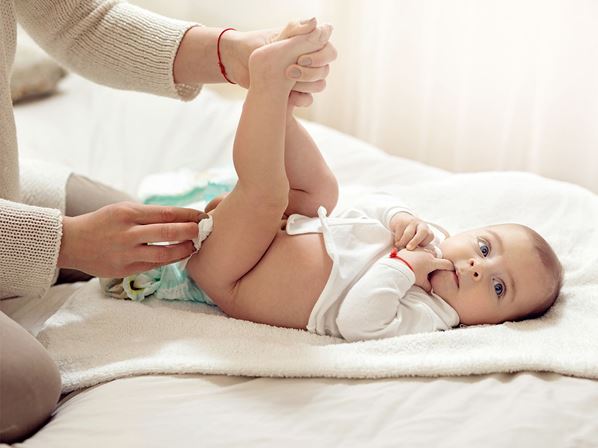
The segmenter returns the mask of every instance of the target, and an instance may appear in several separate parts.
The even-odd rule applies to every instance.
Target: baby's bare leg
[[[214,230],[202,245],[201,250],[190,259],[187,269],[191,277],[214,301],[226,314],[235,315],[235,293],[237,282],[254,267],[273,240],[280,226],[280,218],[286,208],[288,199],[288,182],[284,168],[284,123],[286,111],[286,97],[273,97],[255,93],[250,89],[243,109],[232,154],[239,179],[236,186],[211,213],[214,221]]]
[[[255,51],[250,58],[250,72],[251,82],[237,131],[233,152],[233,160],[239,179],[233,191],[211,212],[214,222],[213,232],[203,243],[200,251],[192,257],[187,266],[188,274],[214,301],[224,312],[232,316],[238,316],[237,289],[239,282],[261,259],[279,230],[281,217],[288,206],[289,184],[285,169],[285,138],[288,95],[294,83],[286,81],[283,69],[295,61],[299,54],[314,51],[322,45],[320,38],[329,36],[331,30],[318,28],[311,34],[272,44]]]
[[[329,213],[335,208],[338,198],[338,186],[336,178],[329,168],[321,155],[317,145],[305,129],[293,116],[294,101],[290,99],[287,114],[285,144],[285,166],[290,186],[289,203],[285,213],[287,215],[297,213],[309,216],[315,216],[320,205],[324,206]],[[311,31],[309,25],[298,23],[291,23],[283,30],[278,38],[282,40],[287,38],[301,35]]]
[[[336,178],[326,163],[314,141],[305,129],[292,114],[292,108],[288,108],[287,115],[285,143],[285,166],[290,188],[288,206],[284,214],[289,214],[297,213],[308,216],[316,216],[318,207],[323,205],[330,213],[336,205],[338,198],[338,186]]]

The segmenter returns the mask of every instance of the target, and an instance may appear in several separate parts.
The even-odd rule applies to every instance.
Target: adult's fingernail
[[[315,17],[311,17],[313,18],[305,19],[301,20],[300,23],[301,24],[306,24],[311,22],[315,20]]]
[[[312,60],[310,57],[307,57],[300,59],[299,64],[303,66],[309,66],[312,64]]]
[[[289,73],[290,77],[296,79],[300,78],[301,74],[301,71],[297,68],[295,67],[291,69]]]

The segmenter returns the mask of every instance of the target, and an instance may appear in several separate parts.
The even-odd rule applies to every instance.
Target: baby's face
[[[534,248],[532,242],[524,230],[515,226],[506,224],[475,229],[449,237],[440,244],[443,256],[454,264],[455,271],[436,271],[431,274],[430,280],[433,290],[456,310],[462,324],[470,325],[479,324],[495,324],[520,317],[528,313],[548,293],[546,285],[551,284],[548,274]]]

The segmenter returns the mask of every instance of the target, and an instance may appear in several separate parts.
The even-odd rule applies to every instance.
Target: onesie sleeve
[[[134,90],[186,100],[193,99],[199,92],[201,85],[174,84],[173,66],[178,47],[186,31],[197,24],[168,18],[119,0],[19,0],[15,2],[18,21],[43,49],[68,68],[93,81],[116,88]]]
[[[376,192],[367,195],[358,200],[354,207],[363,212],[370,218],[380,221],[386,228],[390,230],[390,223],[393,216],[400,212],[406,212],[414,215],[413,211],[405,204],[396,197],[390,194],[383,192]]]
[[[406,300],[415,281],[415,275],[402,261],[385,257],[378,260],[358,281],[350,290],[341,304],[337,318],[337,326],[343,338],[349,341],[354,341],[387,338],[401,335],[436,330],[425,305],[418,300]]]

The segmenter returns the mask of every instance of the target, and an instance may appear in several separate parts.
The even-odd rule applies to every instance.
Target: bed
[[[16,447],[67,447],[232,446],[396,446],[585,447],[598,446],[598,381],[546,372],[521,372],[463,376],[414,377],[368,380],[324,378],[271,378],[221,375],[147,375],[122,378],[64,394],[50,421],[37,434]],[[133,92],[115,91],[70,75],[62,85],[58,95],[19,106],[15,109],[21,155],[61,162],[80,172],[135,194],[142,179],[150,174],[191,166],[198,170],[230,164],[231,148],[241,104],[225,100],[207,88],[194,103],[182,103]],[[390,182],[408,185],[447,178],[451,173],[387,154],[360,141],[318,125],[307,124],[342,185],[360,184],[379,188]],[[43,300],[13,299],[0,302],[0,309],[37,335],[47,321],[84,283],[54,286]],[[594,285],[592,300],[598,300],[598,285]]]

